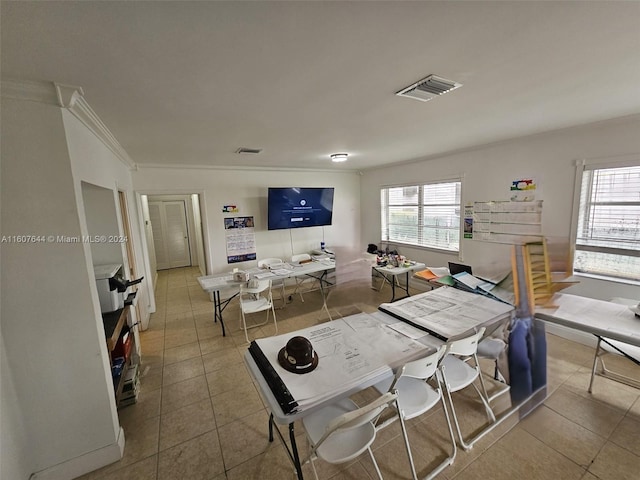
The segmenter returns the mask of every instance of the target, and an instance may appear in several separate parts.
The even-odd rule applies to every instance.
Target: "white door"
[[[187,266],[191,266],[190,255],[190,250],[187,226],[186,206],[184,201],[161,201],[157,202],[149,202],[149,212],[152,228],[158,270]]]

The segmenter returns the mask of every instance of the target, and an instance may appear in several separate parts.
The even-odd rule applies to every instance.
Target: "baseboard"
[[[125,441],[124,430],[120,427],[116,442],[107,446],[37,472],[31,475],[30,480],[67,480],[78,477],[120,460],[123,456]]]

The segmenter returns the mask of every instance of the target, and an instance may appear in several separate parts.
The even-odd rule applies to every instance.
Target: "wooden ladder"
[[[541,240],[520,245],[514,245],[512,253],[512,263],[514,282],[514,289],[516,305],[526,307],[526,313],[532,315],[535,310],[535,306],[551,306],[550,301],[554,292],[546,241],[543,237]],[[520,259],[522,269],[520,276],[518,272],[518,257]],[[522,300],[521,295],[527,296]]]
[[[529,297],[535,305],[545,306],[549,305],[551,298],[554,294],[554,290],[548,254],[546,239],[542,238],[541,241],[526,243],[523,247],[523,257],[526,276],[527,286]]]

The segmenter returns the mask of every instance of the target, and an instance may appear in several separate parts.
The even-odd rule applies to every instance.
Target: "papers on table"
[[[271,273],[272,273],[278,276],[288,276],[292,274],[293,272],[292,270],[284,268],[281,268],[277,269],[271,269]]]
[[[229,288],[238,288],[239,282],[234,281],[233,274],[229,273],[230,274],[224,274],[212,276],[203,277],[199,277],[198,280],[203,290],[208,291],[221,290]]]
[[[298,405],[297,410],[310,408],[327,400],[345,393],[367,383],[392,374],[392,368],[427,353],[427,347],[387,327],[371,315],[364,313],[322,324],[292,333],[259,339],[255,341],[271,364],[282,381]],[[300,375],[289,372],[280,366],[277,359],[278,353],[286,344],[289,339],[297,335],[304,336],[310,340],[319,357],[318,367],[311,372]]]
[[[414,339],[418,339],[423,337],[429,334],[423,330],[417,328],[405,322],[400,321],[386,326],[410,338]]]
[[[511,275],[503,276],[499,283],[494,283],[485,279],[480,278],[466,272],[461,272],[450,277],[456,286],[468,291],[488,296],[494,299],[507,303],[511,305],[515,305],[515,295],[513,291],[513,284]]]
[[[275,272],[267,271],[263,273],[257,273],[253,275],[256,278],[260,280],[274,277],[275,276],[276,276]]]
[[[487,297],[449,287],[442,287],[437,289],[400,300],[394,303],[387,303],[380,305],[379,310],[389,314],[416,327],[424,330],[445,341],[459,335],[504,316],[508,316],[514,309],[511,305],[491,299]]]

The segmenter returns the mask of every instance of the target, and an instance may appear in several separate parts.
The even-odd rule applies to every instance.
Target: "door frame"
[[[212,255],[210,247],[210,238],[209,234],[207,200],[205,191],[202,189],[190,189],[186,190],[171,191],[161,190],[134,190],[138,212],[139,228],[141,233],[145,271],[149,278],[154,278],[156,271],[152,272],[149,257],[149,247],[146,240],[143,210],[142,205],[142,196],[171,195],[198,195],[200,200],[200,211],[201,227],[203,239],[203,249],[205,268],[205,274],[212,274]],[[156,312],[155,294],[153,286],[155,282],[148,282],[149,287],[150,305],[150,313]]]
[[[166,260],[168,265],[161,270],[176,268],[193,266],[196,255],[196,233],[193,227],[189,224],[194,221],[192,206],[188,206],[186,198],[164,199],[153,199],[147,198],[149,209],[152,204],[158,205],[160,210],[160,225],[165,247]],[[184,230],[187,251],[185,257],[187,257],[188,264],[174,266],[171,251],[171,245],[167,238],[169,233],[169,227],[167,223],[167,204],[180,205],[184,222],[181,226]],[[156,260],[156,268],[160,269],[158,266],[158,252],[154,245]],[[191,198],[187,199],[191,202]]]

